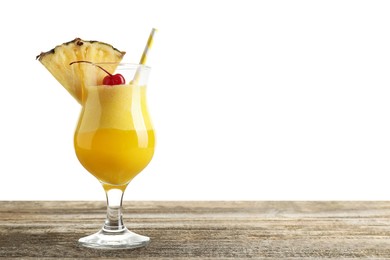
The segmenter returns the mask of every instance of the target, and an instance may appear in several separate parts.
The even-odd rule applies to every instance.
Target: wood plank
[[[105,202],[90,202],[22,201],[12,202],[2,201],[0,205],[0,259],[118,259],[247,259],[251,258],[264,259],[352,259],[356,258],[377,259],[390,259],[390,202],[261,202],[257,201],[239,202],[228,201],[198,202],[125,202],[125,222],[130,230],[151,237],[152,241],[148,247],[132,250],[97,250],[80,247],[77,243],[78,238],[96,231],[101,227],[105,214]]]

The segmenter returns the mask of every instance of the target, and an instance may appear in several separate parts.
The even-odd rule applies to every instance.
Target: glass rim
[[[147,65],[137,63],[123,62],[94,62],[95,65],[117,65],[117,68],[115,69],[126,69],[124,68],[134,69],[141,68],[149,70],[151,69],[151,67]]]

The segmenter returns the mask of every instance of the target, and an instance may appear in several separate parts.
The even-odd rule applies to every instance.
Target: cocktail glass
[[[147,66],[135,64],[119,64],[105,63],[93,65],[81,63],[77,66],[86,66],[87,75],[83,76],[88,79],[84,89],[82,108],[74,138],[74,145],[77,157],[83,166],[100,181],[106,193],[107,205],[107,217],[101,230],[96,233],[80,239],[79,243],[84,246],[93,248],[114,249],[137,248],[149,244],[150,238],[129,231],[124,224],[122,214],[122,202],[124,191],[131,180],[146,167],[153,157],[155,141],[154,131],[147,107],[146,98],[146,85],[150,70]],[[113,66],[117,68],[115,73],[120,73],[126,80],[126,84],[116,85],[102,85],[102,82],[98,82],[98,74],[102,72],[101,68],[108,68]]]

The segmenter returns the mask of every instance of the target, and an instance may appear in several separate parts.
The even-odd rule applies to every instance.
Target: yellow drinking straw
[[[153,39],[154,35],[157,30],[158,29],[152,28],[152,30],[150,34],[146,45],[140,60],[139,64],[141,65],[145,65],[147,57],[153,43]],[[134,77],[133,82],[135,84],[137,84],[139,80],[140,71],[140,67],[139,67]]]
[[[146,63],[147,56],[149,51],[151,47],[153,42],[153,38],[155,33],[157,30],[158,29],[153,28],[150,34],[146,45],[144,51],[140,60],[140,64],[143,65],[147,64]]]

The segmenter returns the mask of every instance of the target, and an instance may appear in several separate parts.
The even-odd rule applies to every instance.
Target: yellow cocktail
[[[83,166],[102,183],[106,194],[107,204],[107,215],[102,229],[96,233],[79,239],[79,243],[83,246],[94,248],[113,249],[123,249],[141,247],[149,244],[150,238],[129,231],[124,225],[122,215],[122,204],[123,194],[129,182],[148,165],[154,155],[155,139],[154,132],[146,104],[146,87],[150,68],[144,65],[156,30],[152,29],[139,64],[126,64],[121,62],[126,52],[120,51],[111,45],[103,42],[95,41],[86,41],[79,38],[61,44],[46,52],[42,52],[36,57],[45,67],[77,101],[82,107],[74,138],[74,144],[76,155]]]
[[[155,144],[155,135],[147,107],[146,96],[146,82],[148,78],[149,68],[143,65],[131,64],[114,64],[110,63],[96,64],[85,61],[71,62],[71,66],[78,65],[89,66],[90,69],[83,68],[88,74],[88,82],[93,82],[84,86],[81,103],[82,108],[74,138],[74,144],[76,155],[83,166],[102,183],[106,193],[107,201],[107,217],[103,227],[99,232],[78,240],[81,245],[94,248],[133,248],[148,245],[150,238],[133,233],[126,228],[122,219],[122,198],[128,183],[147,166],[153,157]],[[105,68],[116,67],[117,74],[108,73]],[[109,75],[103,78],[98,76],[101,70],[106,71]]]

